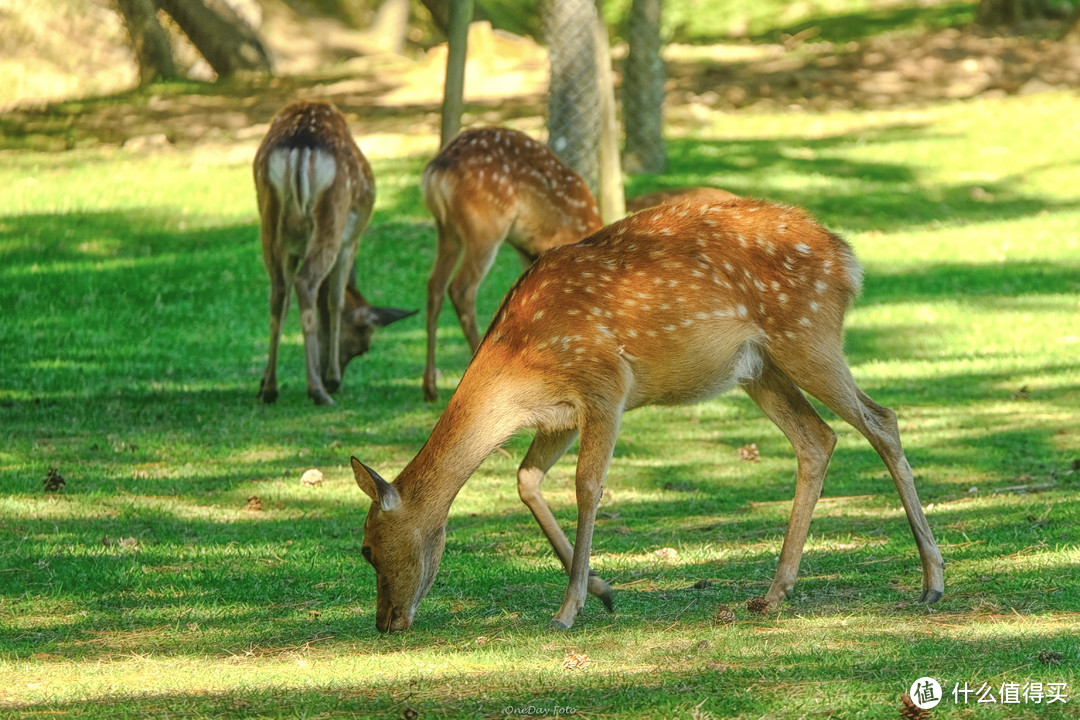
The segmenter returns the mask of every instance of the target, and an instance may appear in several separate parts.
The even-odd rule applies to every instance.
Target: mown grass
[[[1080,487],[1080,324],[1080,141],[1075,94],[1057,93],[914,110],[820,115],[674,113],[671,175],[632,179],[632,192],[701,183],[804,205],[849,238],[867,267],[866,290],[848,317],[848,354],[858,381],[874,398],[896,409],[928,516],[946,557],[947,596],[931,612],[915,602],[921,582],[915,547],[889,478],[864,440],[827,413],[840,435],[794,596],[775,617],[750,617],[742,605],[771,581],[790,506],[794,460],[783,436],[737,393],[693,407],[637,410],[624,421],[597,530],[593,563],[617,590],[614,616],[592,601],[570,634],[545,629],[566,584],[545,541],[516,497],[513,472],[530,438],[523,435],[488,460],[457,498],[440,578],[409,633],[384,638],[374,630],[374,576],[358,554],[367,500],[353,485],[346,461],[353,453],[391,477],[416,453],[443,408],[422,403],[423,321],[416,317],[380,332],[370,354],[349,367],[337,406],[317,409],[305,398],[298,320],[291,314],[279,373],[285,385],[275,407],[254,399],[266,351],[266,281],[261,264],[249,164],[255,142],[135,153],[108,148],[5,154],[0,172],[0,424],[0,716],[117,718],[306,717],[484,717],[571,712],[587,717],[896,718],[902,691],[923,674],[939,678],[948,696],[934,718],[1076,717]],[[435,240],[414,184],[436,140],[422,136],[391,152],[365,143],[381,185],[376,217],[362,244],[358,277],[376,302],[421,308]],[[954,704],[951,688],[963,684],[1066,683],[1069,703]],[[469,361],[466,346],[449,309],[440,329],[443,404]],[[573,523],[573,450],[546,482],[548,498],[567,528]],[[487,318],[520,268],[505,252],[482,289],[480,307]],[[326,473],[321,487],[301,487],[300,474],[311,467]],[[51,467],[68,481],[61,493],[42,490]],[[712,622],[721,603],[737,612],[731,626]],[[741,462],[738,448],[756,443],[761,462]],[[1038,661],[1043,650],[1062,654],[1060,666]]]

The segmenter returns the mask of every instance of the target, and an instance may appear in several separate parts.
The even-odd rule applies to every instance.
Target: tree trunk
[[[599,149],[601,118],[601,106],[598,89],[595,42],[596,9],[591,0],[547,0],[544,4],[544,27],[550,54],[550,80],[548,110],[548,144],[557,156],[580,175],[594,195],[599,191]]]
[[[176,79],[179,75],[168,34],[157,18],[157,8],[154,0],[116,0],[117,7],[124,21],[135,55],[139,70],[140,86],[159,80]]]
[[[241,71],[268,73],[272,70],[269,58],[255,30],[224,2],[201,0],[157,0],[161,7],[169,14],[220,78],[230,77]]]
[[[609,35],[600,10],[600,0],[597,0],[597,20],[595,24],[595,60],[597,69],[598,91],[601,101],[601,127],[599,157],[599,193],[597,197],[601,218],[606,225],[623,217],[626,213],[625,198],[619,149],[620,145],[620,135],[616,109],[613,74],[611,68]]]
[[[629,172],[661,173],[666,170],[667,163],[666,148],[663,137],[663,114],[665,71],[661,54],[661,42],[660,27],[662,0],[633,0],[629,29],[629,51],[625,67],[622,90],[624,123],[626,131],[624,163]]]
[[[473,0],[453,0],[448,21],[448,50],[441,121],[441,146],[444,146],[457,135],[461,127],[461,118],[463,111],[464,79],[467,51],[469,26],[473,13]]]

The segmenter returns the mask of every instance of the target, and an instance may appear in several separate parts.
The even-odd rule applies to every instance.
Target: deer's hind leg
[[[760,377],[742,385],[751,398],[785,435],[793,447],[797,461],[797,475],[794,501],[776,573],[772,585],[763,597],[751,600],[748,604],[750,610],[763,613],[777,609],[790,593],[797,578],[800,563],[814,508],[822,490],[824,476],[836,442],[836,434],[818,414],[793,382],[769,358],[765,358]]]
[[[838,343],[831,345],[818,346],[814,357],[790,358],[782,368],[798,386],[817,398],[867,438],[888,469],[902,502],[919,551],[923,573],[923,587],[919,602],[934,603],[944,595],[944,562],[920,503],[914,483],[913,473],[904,453],[895,412],[871,400],[855,383]]]
[[[449,281],[462,253],[462,241],[456,229],[450,225],[441,221],[437,221],[437,246],[435,263],[428,281],[426,313],[427,357],[423,380],[424,400],[430,402],[437,399],[436,340],[439,317]]]

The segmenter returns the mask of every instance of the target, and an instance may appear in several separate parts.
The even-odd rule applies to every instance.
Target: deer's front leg
[[[551,624],[555,629],[569,629],[583,607],[587,596],[590,573],[591,544],[597,509],[602,493],[603,483],[613,453],[621,410],[608,416],[594,415],[587,418],[581,428],[581,441],[576,476],[576,489],[578,512],[578,521],[567,590],[561,607],[554,617]]]
[[[577,436],[577,429],[556,432],[538,431],[518,470],[518,490],[521,500],[529,508],[561,562],[567,575],[571,573],[574,550],[560,527],[541,493],[541,484],[546,474]],[[590,570],[587,589],[588,593],[600,599],[609,612],[613,611],[612,589],[606,582]]]

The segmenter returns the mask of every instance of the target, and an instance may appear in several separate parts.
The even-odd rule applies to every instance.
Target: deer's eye
[[[372,550],[370,546],[363,546],[361,551],[363,556],[368,563],[374,565],[372,558]]]

